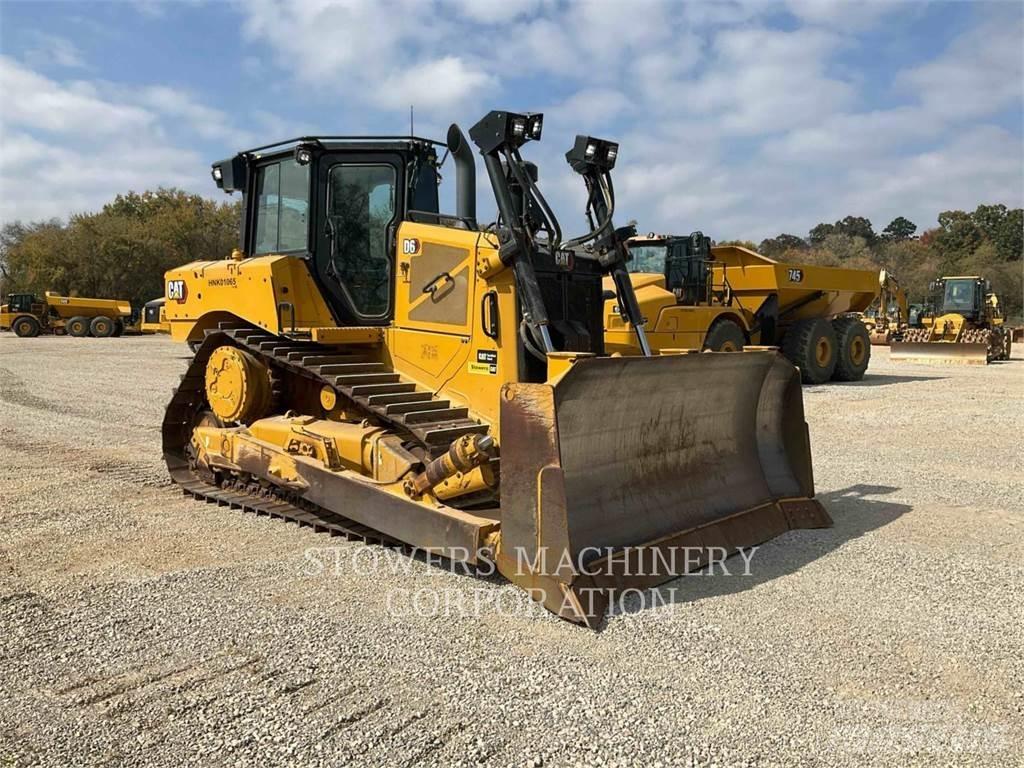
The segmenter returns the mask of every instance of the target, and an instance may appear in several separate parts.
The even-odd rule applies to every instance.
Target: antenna
[[[413,105],[410,105],[410,137],[415,135],[414,126],[414,109]]]

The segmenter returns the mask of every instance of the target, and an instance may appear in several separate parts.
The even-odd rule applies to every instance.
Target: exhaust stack
[[[456,174],[456,212],[459,217],[467,220],[476,226],[476,169],[473,154],[463,133],[457,124],[453,123],[448,129],[447,140],[447,145],[455,164]]]

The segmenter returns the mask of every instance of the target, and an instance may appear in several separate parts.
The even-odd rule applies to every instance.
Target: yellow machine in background
[[[64,333],[78,337],[90,336],[101,337],[120,336],[135,318],[129,301],[63,296],[47,291],[41,301],[31,294],[10,294],[5,304],[0,309],[0,330],[11,330],[20,337],[34,337],[42,333]]]
[[[909,319],[909,302],[905,292],[894,275],[882,269],[879,273],[880,290],[877,303],[866,311],[862,319],[869,333],[872,345],[888,346],[894,341],[900,341],[908,327]]]
[[[712,246],[710,239],[697,231],[689,236],[650,236],[630,238],[628,245],[631,258],[628,267],[642,314],[649,324],[648,339],[653,350],[702,349],[733,352],[749,345],[780,346],[786,357],[801,369],[803,382],[818,384],[829,380],[854,381],[862,378],[870,360],[869,335],[859,315],[879,294],[877,272],[782,263],[738,246]],[[622,316],[614,287],[606,278],[605,337],[608,350],[635,355],[641,350],[630,332],[631,324]]]
[[[927,309],[919,318],[920,327],[907,329],[901,342],[892,344],[891,359],[921,362],[986,364],[995,360],[1008,360],[1011,354],[1012,338],[1005,325],[997,296],[991,292],[989,281],[979,276],[952,276],[939,278],[931,284],[931,296]]]
[[[536,183],[536,169],[519,155],[522,144],[541,138],[541,115],[492,112],[469,131],[484,160],[499,213],[499,222],[484,230],[476,224],[474,155],[457,125],[449,130],[447,146],[456,166],[457,215],[439,214],[437,142],[416,138],[302,138],[241,153],[212,167],[218,187],[244,195],[241,247],[228,260],[187,264],[166,274],[166,316],[173,337],[199,346],[165,414],[163,450],[172,478],[196,498],[284,518],[349,536],[411,545],[473,566],[493,560],[500,572],[563,618],[593,626],[601,620],[610,590],[654,585],[701,564],[703,548],[753,545],[793,528],[829,525],[828,515],[815,499],[798,371],[780,355],[772,353],[608,357],[602,334],[602,276],[611,275],[642,350],[646,337],[626,270],[623,238],[610,219],[614,204],[610,175],[619,146],[581,135],[566,157],[587,186],[591,231],[568,240]]]
[[[166,311],[165,306],[166,300],[163,296],[146,303],[143,307],[141,315],[139,328],[142,333],[170,333],[170,325],[166,317]]]

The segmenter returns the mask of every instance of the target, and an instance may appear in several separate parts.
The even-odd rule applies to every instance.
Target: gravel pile
[[[420,560],[186,499],[164,479],[158,426],[171,388],[186,365],[187,350],[163,337],[23,340],[2,333],[0,347],[0,765],[134,764],[174,766],[224,764],[517,766],[1018,765],[1024,740],[1024,564],[1024,360],[976,368],[889,364],[886,348],[875,348],[869,375],[862,383],[804,388],[819,494],[836,522],[833,529],[791,532],[756,551],[749,576],[690,576],[617,606],[602,632],[589,632],[532,609],[519,592],[500,580],[454,574]]]

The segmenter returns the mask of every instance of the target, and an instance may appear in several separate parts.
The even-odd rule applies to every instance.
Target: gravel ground
[[[836,522],[833,529],[791,532],[756,551],[749,575],[689,576],[617,608],[599,634],[580,629],[531,609],[519,592],[500,581],[458,575],[402,555],[185,499],[165,480],[157,433],[163,407],[187,359],[185,348],[162,337],[22,340],[2,333],[0,344],[0,765],[132,764],[465,765],[1019,765],[1024,744],[1024,570],[1019,559],[1024,536],[1024,360],[973,368],[892,364],[878,347],[864,382],[804,389],[818,490]]]

